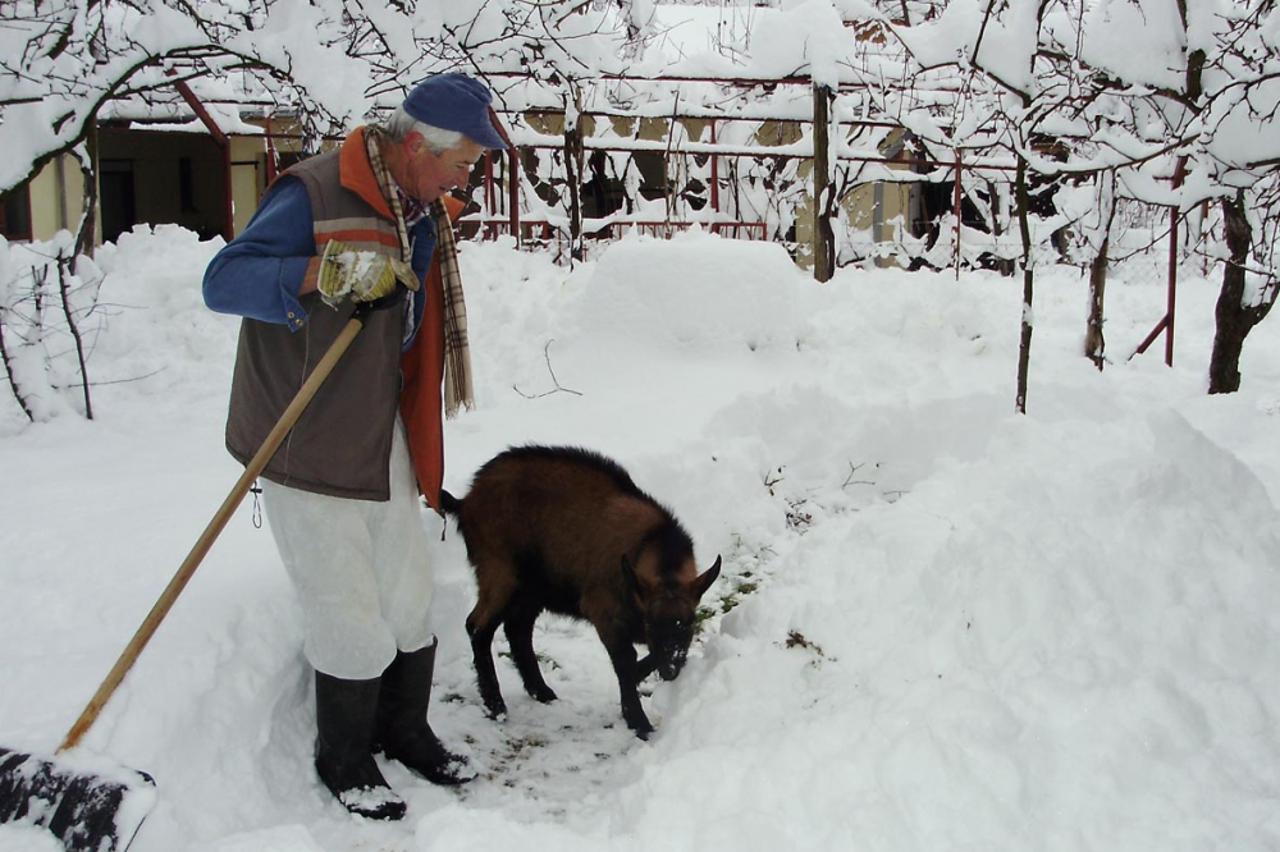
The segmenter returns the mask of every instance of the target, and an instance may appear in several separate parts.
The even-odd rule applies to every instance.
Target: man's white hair
[[[460,132],[436,127],[417,120],[400,106],[396,108],[383,127],[386,136],[393,142],[401,142],[412,132],[416,131],[422,135],[432,153],[438,155],[457,146],[466,137]]]

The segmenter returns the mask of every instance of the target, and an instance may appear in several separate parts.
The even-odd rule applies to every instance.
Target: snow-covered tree
[[[598,10],[577,0],[457,0],[448,4],[414,3],[363,4],[349,0],[245,0],[235,3],[212,2],[170,3],[163,0],[15,0],[0,7],[0,146],[9,154],[0,165],[0,194],[24,183],[50,158],[75,148],[86,138],[104,104],[114,98],[167,96],[176,82],[198,78],[227,78],[236,73],[241,86],[299,112],[308,126],[333,131],[361,118],[380,97],[389,101],[427,74],[447,69],[484,73],[502,69],[547,75],[616,69],[627,42],[644,36],[629,3],[604,5]],[[300,42],[298,32],[307,32],[312,39]]]
[[[1027,287],[1020,365],[1027,359],[1031,333],[1031,271],[1047,236],[1070,225],[1090,248],[1093,288],[1086,352],[1100,364],[1102,289],[1115,202],[1125,198],[1186,212],[1208,202],[1216,206],[1221,242],[1204,250],[1223,265],[1223,286],[1217,309],[1218,331],[1209,372],[1211,392],[1233,391],[1239,387],[1238,361],[1245,334],[1268,313],[1279,292],[1274,243],[1280,223],[1280,140],[1275,116],[1280,97],[1280,56],[1276,55],[1280,15],[1273,0],[1204,0],[952,0],[936,19],[910,28],[890,22],[882,7],[877,12],[904,46],[917,67],[905,85],[890,89],[883,106],[903,111],[905,125],[943,160],[946,149],[1009,158],[1016,164],[1024,281]],[[1093,202],[1073,205],[1065,192],[1061,203],[1036,212],[1036,197],[1065,188]],[[1024,367],[1019,368],[1019,408],[1025,401]]]
[[[620,3],[583,4],[578,0],[454,0],[448,4],[401,2],[366,4],[351,0],[263,0],[171,2],[164,0],[15,0],[0,5],[0,151],[0,197],[24,185],[50,160],[68,152],[75,154],[86,176],[87,200],[74,245],[58,252],[62,299],[82,253],[91,245],[96,182],[93,143],[98,117],[110,102],[125,100],[153,105],[176,100],[175,88],[199,79],[230,90],[230,96],[266,100],[297,117],[307,134],[316,138],[343,130],[379,108],[394,105],[414,82],[436,71],[463,70],[481,74],[518,70],[543,79],[617,71],[635,51],[627,48],[647,37],[646,4]],[[35,267],[9,270],[1,289],[39,272]],[[8,299],[0,308],[0,335],[7,318],[18,317]],[[13,345],[6,347],[5,367],[18,363]],[[39,321],[28,337],[45,333]],[[10,382],[16,397],[23,398],[17,384]],[[86,380],[84,409],[89,412]]]

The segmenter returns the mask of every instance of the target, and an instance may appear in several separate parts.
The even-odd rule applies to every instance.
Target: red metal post
[[[506,144],[506,152],[510,166],[508,183],[510,227],[518,248],[521,243],[519,216],[519,151],[511,141],[505,127],[493,108],[489,107],[489,116],[491,122],[501,138]]]
[[[1153,329],[1135,350],[1130,359],[1139,354],[1143,354],[1160,334],[1164,332],[1169,322],[1169,318],[1167,314],[1161,318]]]
[[[483,177],[484,187],[484,213],[487,218],[495,212],[494,174],[493,165],[493,151],[486,150],[484,157]]]
[[[719,195],[719,185],[718,156],[713,153],[710,160],[711,181],[710,194],[710,201],[713,212],[720,212]],[[710,119],[710,141],[713,145],[717,143],[716,124],[715,119]]]
[[[1165,333],[1165,364],[1172,368],[1173,362],[1176,303],[1178,249],[1179,243],[1179,208],[1175,205],[1170,212],[1170,234],[1167,283],[1166,313],[1130,357],[1143,354],[1161,333]],[[1180,157],[1176,164],[1171,186],[1176,189],[1181,186],[1185,177],[1186,157]]]
[[[1167,300],[1165,334],[1165,362],[1168,367],[1173,367],[1173,352],[1174,344],[1178,249],[1179,245],[1179,234],[1178,207],[1170,210],[1170,225],[1171,229],[1169,249],[1169,260],[1167,284]]]
[[[517,248],[521,246],[522,240],[520,225],[519,185],[520,179],[520,160],[518,148],[512,147],[506,150],[509,167],[509,215],[511,231],[516,241]]]

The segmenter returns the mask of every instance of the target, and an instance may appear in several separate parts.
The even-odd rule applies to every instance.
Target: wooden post
[[[831,215],[834,205],[828,196],[833,191],[829,180],[830,158],[830,124],[832,92],[829,87],[819,84],[813,84],[813,175],[814,229],[813,238],[814,276],[817,281],[825,282],[831,279],[834,269],[834,251]]]

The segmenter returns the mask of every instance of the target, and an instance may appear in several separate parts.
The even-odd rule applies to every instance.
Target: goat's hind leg
[[[515,664],[528,694],[539,702],[546,703],[556,700],[557,695],[546,683],[541,673],[532,641],[534,623],[543,609],[537,602],[517,594],[509,605],[504,622],[504,629]]]
[[[466,619],[466,627],[471,643],[479,691],[488,715],[493,718],[505,717],[506,707],[497,677],[492,652],[492,642],[498,626],[502,623],[513,589],[513,582],[496,580],[492,582],[480,581],[477,603]],[[513,576],[511,566],[498,566],[488,565],[484,571],[477,567],[477,577],[499,578]]]

